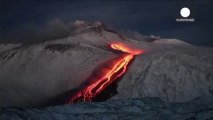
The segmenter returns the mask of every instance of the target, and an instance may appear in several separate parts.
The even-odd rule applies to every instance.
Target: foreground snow
[[[155,120],[187,120],[196,119],[202,120],[213,119],[213,96],[204,96],[206,97],[199,98],[188,102],[178,103],[170,103],[164,102],[157,98],[130,99],[120,100],[114,100],[103,102],[96,103],[92,102],[86,103],[81,103],[70,105],[66,105],[56,106],[40,109],[34,109],[12,108],[0,108],[0,119],[3,120],[29,120],[27,119],[34,120],[66,120],[70,119],[75,120],[73,119],[84,120],[101,120],[99,119],[106,120],[112,119],[119,120],[117,119],[124,120]]]

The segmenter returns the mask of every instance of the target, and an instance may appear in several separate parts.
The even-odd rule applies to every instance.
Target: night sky
[[[95,21],[99,20],[104,22],[106,24],[118,29],[136,31],[144,35],[156,35],[162,38],[177,38],[195,45],[213,47],[213,18],[213,2],[204,0],[196,1],[135,1],[95,1],[93,0],[89,1],[75,0],[77,1],[51,0],[40,0],[35,1],[29,0],[15,0],[13,1],[9,0],[3,1],[1,0],[0,5],[0,43],[6,43],[33,42],[48,38],[46,37],[38,37],[39,35],[44,36],[46,35],[46,30],[45,26],[53,21],[61,21],[65,23],[73,21],[77,19],[89,21]],[[196,22],[181,22],[183,23],[176,22],[176,18],[180,17],[179,13],[181,8],[188,7],[191,11],[190,18],[194,18]],[[66,34],[64,30],[60,31],[61,27],[54,27],[54,29],[58,29],[59,34],[57,35]]]

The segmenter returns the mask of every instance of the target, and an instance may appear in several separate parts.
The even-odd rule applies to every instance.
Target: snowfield
[[[113,97],[118,99],[125,98],[129,98],[154,97],[158,97],[165,101],[176,102],[188,101],[199,96],[206,95],[210,94],[213,89],[213,57],[211,53],[212,49],[205,49],[196,47],[192,47],[165,45],[163,47],[159,44],[158,46],[152,47],[155,49],[151,49],[143,54],[136,57],[135,61],[133,62],[125,76],[120,81],[117,88],[118,94]]]

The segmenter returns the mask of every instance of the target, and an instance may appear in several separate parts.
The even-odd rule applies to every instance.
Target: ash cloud
[[[15,42],[13,41],[25,43],[31,42],[29,43],[43,41],[48,40],[65,37],[69,35],[73,30],[72,24],[71,23],[67,23],[63,22],[59,19],[55,19],[47,23],[47,24],[43,26],[39,25],[41,26],[31,25],[33,24],[22,26],[24,27],[19,27],[7,34],[3,35],[0,36],[1,42]]]
[[[15,43],[29,43],[40,42],[44,41],[53,40],[59,38],[67,37],[73,33],[74,33],[80,30],[82,28],[78,27],[83,25],[82,24],[86,25],[90,24],[91,23],[89,22],[82,20],[77,20],[69,22],[65,22],[58,18],[50,21],[43,25],[36,25],[30,24],[15,28],[15,29],[8,33],[4,35],[0,35],[0,43],[13,43],[15,40]],[[153,35],[149,36],[143,35],[142,34],[138,32],[133,30],[117,29],[117,28],[113,26],[107,25],[104,22],[103,24],[108,28],[114,29],[123,35],[127,36],[126,37],[141,41],[148,41],[153,38],[153,39],[157,39],[157,37]],[[101,23],[103,23],[99,21],[93,21],[92,23],[95,24],[96,22]]]

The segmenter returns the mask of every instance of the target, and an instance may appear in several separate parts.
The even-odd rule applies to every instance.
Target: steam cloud
[[[0,41],[3,42],[15,42],[13,41],[20,42],[35,42],[42,41],[59,38],[68,36],[72,31],[73,30],[72,23],[67,23],[63,22],[59,19],[55,19],[55,20],[50,21],[45,25],[44,26],[28,25],[20,27],[18,27],[14,30],[4,35],[0,35]]]
[[[6,32],[6,34],[2,35],[0,33],[0,43],[31,43],[44,41],[51,40],[55,39],[60,38],[66,37],[75,32],[79,29],[82,24],[86,25],[89,24],[89,23],[82,20],[78,20],[70,22],[65,22],[60,19],[55,19],[48,22],[42,26],[43,25],[36,25],[30,24],[23,26],[15,28],[16,29],[9,31],[11,32]],[[147,40],[146,41],[151,37],[149,36],[145,36],[136,31],[128,30],[116,30],[120,33],[126,36],[127,37],[137,40],[143,41]],[[115,28],[111,26],[106,26],[114,29],[116,29]]]

